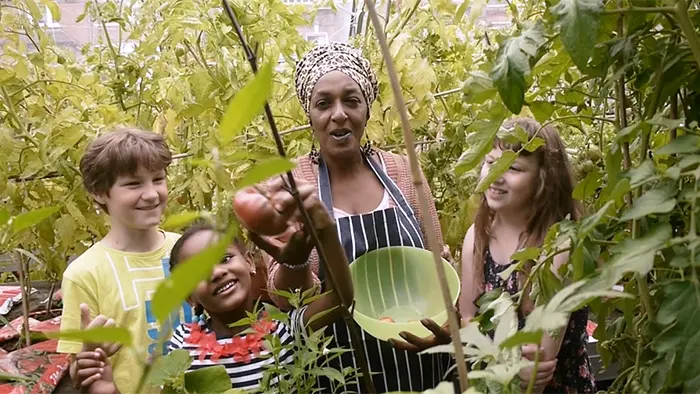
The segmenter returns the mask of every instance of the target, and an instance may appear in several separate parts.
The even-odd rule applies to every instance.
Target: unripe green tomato
[[[182,57],[185,53],[184,49],[182,48],[176,48],[175,53],[177,57]]]
[[[594,170],[595,166],[595,164],[589,158],[581,163],[583,171],[587,173],[588,173]]]
[[[588,157],[595,162],[601,161],[603,158],[603,154],[599,147],[595,145],[591,145],[587,153],[588,153]]]

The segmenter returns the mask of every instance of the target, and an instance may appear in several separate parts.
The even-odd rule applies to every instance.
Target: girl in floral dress
[[[468,231],[464,241],[462,255],[463,277],[460,310],[466,321],[472,318],[478,311],[475,301],[486,292],[499,288],[513,295],[519,292],[524,282],[524,276],[514,272],[505,279],[498,275],[514,263],[509,257],[521,248],[541,246],[550,226],[564,219],[569,215],[573,221],[581,217],[581,206],[572,196],[575,183],[571,166],[563,142],[552,127],[542,127],[534,120],[519,118],[504,123],[502,129],[511,130],[517,126],[523,129],[530,139],[535,135],[545,142],[533,152],[523,151],[511,166],[500,178],[493,182],[483,196],[474,223]],[[535,393],[592,393],[596,392],[589,359],[586,351],[588,308],[582,308],[572,314],[564,332],[555,339],[546,334],[541,344],[541,356],[535,384]],[[487,155],[481,171],[482,178],[487,174],[490,166],[506,151],[517,151],[521,148],[520,144],[510,144],[498,138],[494,141],[493,150]],[[535,306],[526,296],[518,313],[520,329],[524,326],[525,317]],[[568,261],[568,253],[562,253],[554,257],[552,269],[556,276],[559,268]],[[525,388],[532,373],[532,366],[521,370],[520,376]],[[534,359],[535,347],[528,346],[523,349],[524,358]]]

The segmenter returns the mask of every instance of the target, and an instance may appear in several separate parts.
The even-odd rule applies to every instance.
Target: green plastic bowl
[[[385,341],[391,338],[401,339],[399,332],[406,331],[420,337],[426,337],[433,334],[421,324],[420,319],[429,318],[441,325],[446,322],[447,316],[434,261],[432,251],[411,247],[392,246],[375,250],[360,257],[350,264],[350,269],[355,297],[354,319],[360,327],[373,336]],[[456,304],[459,295],[460,281],[457,272],[446,260],[441,259],[445,270],[452,304]],[[391,318],[393,322],[381,321],[382,318]]]

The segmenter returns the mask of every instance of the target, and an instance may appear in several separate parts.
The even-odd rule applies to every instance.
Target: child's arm
[[[540,344],[540,350],[538,370],[533,392],[537,393],[541,393],[552,378],[556,369],[557,362],[556,358],[559,352],[562,343],[566,328],[566,326],[559,330],[556,339],[545,333]],[[556,255],[552,264],[551,269],[556,276],[559,277],[558,271],[560,267],[568,262],[569,256],[569,252]],[[521,382],[521,386],[524,390],[531,379],[532,371],[532,367],[522,368],[520,372]],[[523,357],[534,361],[537,346],[532,345],[523,346]],[[528,293],[530,289],[525,289]],[[527,310],[526,314],[530,313]]]
[[[462,316],[463,325],[468,323],[477,313],[475,302],[480,293],[479,282],[475,276],[474,261],[474,224],[468,230],[463,243],[461,256],[462,262],[462,280],[459,301],[459,309]]]

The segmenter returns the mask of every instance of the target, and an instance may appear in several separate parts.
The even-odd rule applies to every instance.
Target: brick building
[[[87,0],[57,0],[61,11],[61,21],[53,21],[47,8],[44,22],[49,32],[60,46],[73,49],[77,54],[83,45],[97,41],[103,34],[102,27],[87,17],[80,22],[76,22],[77,17],[83,13]],[[319,10],[313,24],[306,27],[300,28],[300,32],[309,40],[321,43],[337,41],[346,41],[352,31],[356,31],[357,22],[366,23],[366,16],[358,12],[353,19],[352,1],[342,0],[336,2],[337,11],[335,12],[329,8],[323,8]],[[489,0],[481,18],[484,23],[496,27],[510,23],[506,13],[504,0]],[[313,4],[315,0],[281,0],[285,3],[292,4]],[[117,28],[108,24],[109,35],[116,34]],[[124,50],[129,50],[129,42],[122,44]]]

